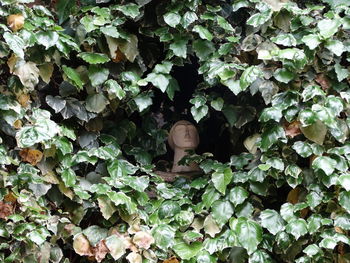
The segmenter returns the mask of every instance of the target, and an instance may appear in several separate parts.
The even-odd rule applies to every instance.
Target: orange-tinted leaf
[[[21,14],[12,14],[7,17],[7,25],[13,30],[11,31],[15,31],[15,32],[23,28],[24,22],[24,16]]]
[[[293,189],[288,193],[287,200],[288,202],[294,205],[295,204],[299,202],[299,197],[300,189],[297,187]]]
[[[284,126],[284,128],[286,136],[288,136],[292,138],[300,134],[301,134],[300,126],[300,122],[298,121],[294,121],[290,123],[286,123]]]
[[[4,196],[4,201],[8,203],[15,203],[17,201],[17,197],[12,193],[14,192],[10,192]]]
[[[10,204],[4,202],[0,202],[0,218],[5,219],[10,215],[13,213],[13,206]]]
[[[76,253],[82,256],[93,256],[92,249],[88,240],[85,236],[84,234],[80,233],[74,237],[73,246],[74,249]]]
[[[22,126],[22,121],[21,120],[17,120],[13,123],[13,127],[16,129],[20,129]]]
[[[96,245],[97,246],[92,248],[93,253],[97,262],[101,262],[110,251],[106,245],[104,240],[102,240]]]
[[[19,154],[23,161],[28,162],[33,165],[35,165],[39,162],[40,162],[43,156],[43,154],[41,151],[34,149],[25,148],[19,152]]]
[[[112,59],[113,61],[117,63],[123,61],[127,60],[126,59],[126,57],[118,48],[117,51],[115,53],[115,58]]]
[[[321,86],[323,90],[328,90],[330,87],[330,83],[328,79],[325,74],[322,73],[317,75],[315,80],[316,80],[317,83]]]
[[[18,96],[17,99],[19,103],[20,103],[23,108],[24,106],[24,108],[28,106],[30,101],[30,96],[27,94],[22,94]]]
[[[174,256],[170,258],[163,261],[163,263],[179,263],[178,259]]]

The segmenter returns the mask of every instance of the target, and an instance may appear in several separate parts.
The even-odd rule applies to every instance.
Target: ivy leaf
[[[177,13],[173,12],[170,12],[166,13],[163,17],[165,22],[170,26],[175,28],[180,22],[181,20],[181,16]]]
[[[345,174],[340,176],[339,175],[338,181],[341,186],[347,191],[350,191],[350,174]]]
[[[349,214],[350,210],[350,192],[346,191],[342,191],[339,195],[338,199],[339,201],[339,203]]]
[[[100,64],[108,62],[110,60],[108,56],[106,54],[98,53],[87,52],[83,52],[78,54],[78,57],[82,58],[85,62],[92,64]]]
[[[68,18],[76,4],[76,0],[61,0],[56,3],[56,8],[58,16],[59,22],[59,24],[61,24]]]
[[[91,112],[99,113],[103,111],[109,103],[108,99],[101,93],[96,94],[90,95],[89,95],[86,101],[86,109]]]
[[[78,74],[74,69],[69,67],[65,65],[63,65],[62,68],[64,72],[67,76],[73,83],[75,85],[81,90],[83,89],[83,83]]]
[[[200,38],[210,41],[213,39],[213,35],[209,32],[209,30],[204,27],[200,25],[197,25],[193,27],[193,31],[199,34]]]
[[[300,40],[304,43],[310,48],[308,49],[314,50],[321,42],[321,41],[318,36],[319,35],[314,34],[310,34],[305,36]]]
[[[193,42],[193,48],[195,52],[197,57],[201,60],[205,60],[214,52],[215,48],[213,43],[209,41],[205,40],[198,39],[194,41]]]
[[[174,236],[175,238],[175,229],[169,225],[163,224],[161,224],[152,229],[152,236],[154,237],[156,245],[161,249],[165,250],[166,251],[169,247],[173,247],[175,243]]]
[[[45,49],[49,49],[51,47],[55,46],[59,39],[59,36],[57,32],[51,31],[41,31],[37,33],[36,32],[36,36],[37,42],[45,47]]]
[[[175,55],[184,58],[186,58],[187,54],[187,44],[188,40],[187,39],[177,38],[174,42],[170,44],[169,48],[172,50]]]
[[[76,181],[76,175],[74,171],[70,168],[66,169],[64,169],[61,174],[62,178],[62,179],[64,183],[67,187],[73,187],[75,185]]]
[[[24,52],[25,44],[23,40],[23,39],[16,35],[12,34],[8,32],[5,32],[3,35],[4,38],[9,47],[18,57],[23,58],[24,58]]]
[[[237,187],[232,188],[229,193],[229,200],[234,204],[232,205],[236,206],[243,203],[249,195],[249,194],[244,188],[240,186],[235,186]]]
[[[261,227],[259,224],[252,220],[244,218],[239,218],[233,230],[235,231],[239,244],[246,249],[249,255],[250,255],[255,251],[262,240],[262,234],[263,232]]]
[[[203,245],[202,242],[192,242],[190,245],[181,240],[176,240],[176,242],[174,246],[173,245],[173,249],[178,256],[182,259],[184,260],[188,260],[196,256],[200,250],[201,250]]]
[[[341,24],[339,19],[333,19],[335,20],[327,19],[322,19],[324,20],[320,20],[317,24],[317,26],[320,32],[320,35],[325,39],[327,39],[331,37],[337,32],[339,27]]]
[[[92,86],[96,87],[103,84],[108,78],[109,74],[109,72],[108,68],[104,68],[94,65],[90,65],[88,72],[89,79],[91,82]]]
[[[264,151],[268,150],[270,147],[280,139],[283,138],[284,140],[285,136],[285,133],[283,128],[279,126],[275,125],[277,126],[271,126],[265,130],[261,136],[260,148]]]
[[[337,77],[338,81],[340,82],[345,79],[349,77],[349,70],[347,68],[343,68],[339,63],[336,63],[334,67]]]
[[[61,111],[66,105],[66,101],[61,98],[62,97],[56,96],[54,97],[50,95],[49,95],[47,96],[46,96],[45,100],[48,105],[55,110],[55,113],[57,113]]]
[[[218,223],[219,227],[221,227],[225,224],[226,224],[233,214],[234,210],[233,206],[232,205],[229,201],[224,201],[218,200],[213,203],[212,210],[212,216],[217,223]]]
[[[244,91],[250,84],[254,82],[257,78],[262,76],[262,73],[259,67],[255,66],[251,66],[246,69],[245,69],[240,78],[240,85],[242,90]]]
[[[127,4],[126,4],[114,6],[115,9],[121,12],[126,16],[131,17],[133,19],[137,17],[140,13],[139,8],[139,6],[133,3],[129,3]]]
[[[345,48],[342,42],[338,40],[330,39],[329,38],[326,42],[325,47],[335,54],[335,55],[340,56],[341,56],[342,53],[345,52]]]
[[[198,19],[198,17],[195,12],[187,11],[183,16],[181,20],[181,23],[184,28],[186,28]]]
[[[108,94],[108,98],[111,100],[117,98],[120,100],[124,98],[126,95],[126,93],[119,84],[118,82],[112,79],[108,79],[104,84],[104,88],[107,92]]]
[[[212,174],[212,180],[214,185],[217,190],[223,194],[225,194],[226,189],[227,185],[231,182],[233,176],[232,172],[230,168],[228,168],[223,171],[217,171]]]
[[[289,222],[286,227],[286,232],[293,235],[295,238],[297,240],[308,232],[307,227],[306,221],[304,219],[298,218],[300,219],[293,219],[290,221]]]
[[[173,217],[181,211],[181,208],[178,203],[174,201],[169,200],[162,203],[158,211],[159,218],[161,219]]]
[[[194,106],[191,107],[191,114],[192,114],[194,118],[197,123],[204,117],[207,115],[208,111],[208,109],[209,109],[207,105],[202,105],[204,106],[201,106],[197,108]]]
[[[151,105],[152,105],[152,99],[150,94],[148,93],[142,93],[140,94],[134,98],[134,100],[138,108],[139,112],[141,112],[146,109]]]
[[[257,27],[263,24],[269,20],[272,14],[273,13],[269,10],[267,11],[266,11],[252,15],[247,21],[246,23],[249,25],[254,26],[252,27]]]
[[[260,215],[262,227],[267,228],[270,233],[274,235],[275,235],[279,232],[284,230],[285,226],[284,224],[284,220],[282,218],[279,213],[274,210],[270,209],[265,209],[267,210],[262,211]]]
[[[313,153],[311,146],[306,142],[300,141],[298,141],[294,143],[292,147],[298,154],[304,158],[306,158],[312,155]]]
[[[116,235],[110,235],[112,236],[108,236],[105,240],[105,243],[108,249],[109,249],[109,253],[110,253],[114,260],[118,260],[120,258],[125,254],[126,250],[125,244],[124,240]]]
[[[280,82],[288,84],[286,83],[288,83],[295,78],[295,74],[292,72],[284,68],[280,69],[277,69],[274,74],[275,79],[279,81]]]
[[[165,75],[156,73],[151,73],[147,76],[146,80],[152,82],[152,84],[158,88],[164,93],[166,90],[169,84],[169,80]]]
[[[331,175],[335,169],[337,162],[333,159],[327,156],[318,156],[312,163],[312,168],[315,169],[319,169],[323,171],[327,175]]]

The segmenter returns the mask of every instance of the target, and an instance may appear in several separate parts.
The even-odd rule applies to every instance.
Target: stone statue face
[[[174,132],[173,137],[174,145],[179,148],[193,149],[197,147],[199,142],[197,141],[198,136],[197,129],[192,125],[185,125],[181,124],[176,126]]]
[[[198,133],[196,128],[192,123],[185,121],[180,121],[176,123],[175,123],[172,129],[171,130],[169,137],[169,144],[171,148],[194,149],[198,146],[199,142],[199,138]]]

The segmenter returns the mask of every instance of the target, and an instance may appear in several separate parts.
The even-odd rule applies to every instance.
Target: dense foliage
[[[350,48],[350,4],[348,0],[283,1],[279,0],[164,0],[60,0],[56,1],[0,0],[0,7],[0,179],[0,262],[99,262],[164,263],[189,262],[211,263],[218,262],[350,262],[350,176],[349,172],[350,146],[348,142],[350,119],[349,60]],[[204,147],[183,162],[197,160],[204,172],[203,176],[190,180],[179,178],[172,183],[165,182],[153,172],[170,166],[166,142],[168,128],[176,121],[183,118],[196,122]],[[192,78],[182,79],[188,70],[196,72]]]

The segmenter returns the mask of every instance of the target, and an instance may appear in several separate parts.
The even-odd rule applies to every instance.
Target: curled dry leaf
[[[174,256],[170,258],[163,261],[163,263],[179,263],[178,259]]]
[[[293,138],[298,135],[301,134],[300,126],[300,122],[298,121],[294,121],[290,123],[288,123],[288,122],[284,124],[284,128],[286,136]]]
[[[110,251],[106,245],[105,240],[101,240],[96,246],[92,248],[92,252],[94,255],[97,262],[101,262],[106,256]]]
[[[82,256],[93,256],[92,249],[88,240],[85,236],[84,234],[80,233],[75,236],[73,242],[73,247],[76,253]]]
[[[24,22],[24,16],[21,14],[12,14],[7,17],[7,24],[11,29],[11,30],[15,32],[23,28]]]
[[[140,231],[136,233],[133,238],[133,243],[137,245],[139,248],[148,249],[150,248],[151,244],[153,244],[155,240],[154,239],[150,234],[144,231]]]
[[[13,206],[10,204],[4,202],[0,202],[0,217],[1,219],[5,219],[10,215],[13,213]]]
[[[41,151],[34,149],[25,148],[20,151],[19,154],[23,161],[28,162],[33,165],[35,165],[39,162],[40,162],[43,156],[43,154]]]

